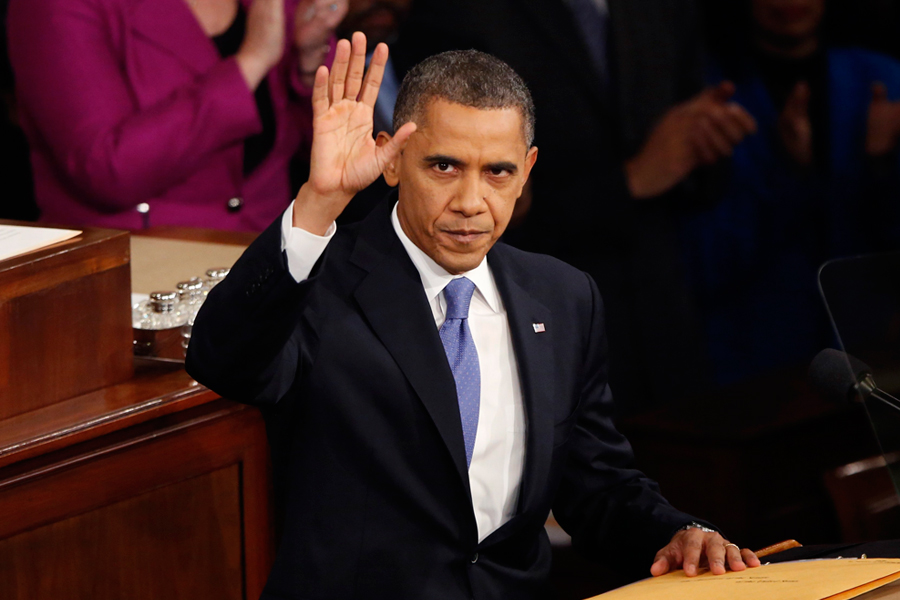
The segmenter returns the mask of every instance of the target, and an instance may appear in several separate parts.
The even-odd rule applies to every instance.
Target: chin
[[[478,257],[468,257],[464,258],[454,257],[442,257],[442,260],[438,264],[451,274],[461,274],[473,270],[480,264],[483,259],[483,255],[479,255]]]

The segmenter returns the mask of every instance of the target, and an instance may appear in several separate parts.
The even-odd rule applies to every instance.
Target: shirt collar
[[[461,275],[452,275],[439,265],[413,242],[406,234],[401,227],[397,212],[398,202],[393,207],[391,215],[392,225],[405,250],[419,273],[427,298],[430,302],[440,295],[446,285],[455,278],[464,276],[473,282],[477,290],[490,308],[497,313],[503,312],[501,299],[487,261],[483,259],[477,267]]]

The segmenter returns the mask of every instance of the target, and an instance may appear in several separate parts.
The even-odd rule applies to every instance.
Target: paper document
[[[46,247],[72,238],[82,233],[82,231],[7,225],[0,224],[0,261]]]
[[[900,579],[900,559],[827,559],[773,564],[717,576],[707,571],[690,579],[680,570],[655,578],[649,578],[595,597],[599,600],[699,600],[728,598],[734,600],[848,600]]]

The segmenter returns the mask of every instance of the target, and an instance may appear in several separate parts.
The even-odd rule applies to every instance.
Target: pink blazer
[[[284,57],[263,83],[269,86],[276,116],[277,137],[270,155],[246,178],[242,174],[243,140],[262,129],[255,102],[233,59],[222,60],[183,0],[11,0],[8,13],[9,51],[14,70],[22,124],[30,142],[37,200],[45,222],[138,229],[144,224],[136,205],[149,203],[149,225],[176,225],[238,230],[263,230],[292,200],[289,182],[289,160],[299,149],[308,152],[312,124],[309,90],[298,81],[290,41]],[[288,28],[292,26],[296,0],[287,0]],[[242,199],[238,211],[227,208],[232,198]]]

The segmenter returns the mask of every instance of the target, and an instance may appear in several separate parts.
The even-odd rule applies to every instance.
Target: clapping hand
[[[797,165],[804,167],[812,166],[813,158],[812,128],[809,113],[810,90],[809,83],[800,80],[795,86],[786,100],[785,105],[779,117],[777,124],[777,130],[785,150]]]
[[[872,99],[868,110],[867,131],[865,150],[869,156],[883,156],[894,149],[900,136],[900,102],[888,100],[887,90],[883,83],[877,82],[872,87]]]
[[[316,72],[312,98],[313,116],[313,134],[309,179],[299,192],[294,205],[293,225],[322,236],[356,193],[375,181],[387,165],[397,157],[416,128],[414,123],[406,123],[386,143],[376,145],[373,135],[373,113],[388,56],[388,47],[382,43],[376,47],[368,70],[365,74],[366,37],[358,31],[352,35],[352,42],[339,40],[332,70],[322,65]]]
[[[641,151],[625,163],[626,180],[632,196],[639,199],[650,198],[666,192],[681,182],[698,166],[715,164],[720,159],[731,155],[734,147],[748,135],[756,132],[757,124],[751,115],[740,105],[730,100],[736,89],[731,82],[726,81],[704,90],[692,98],[669,109],[651,132]]]

